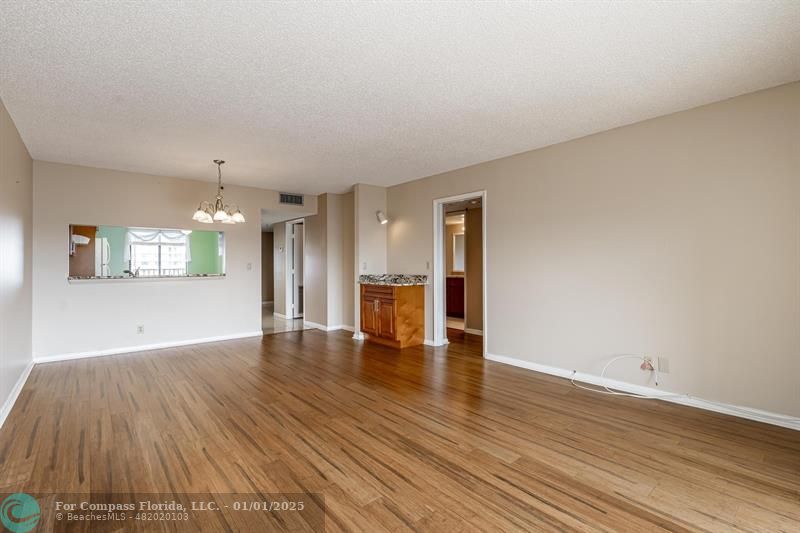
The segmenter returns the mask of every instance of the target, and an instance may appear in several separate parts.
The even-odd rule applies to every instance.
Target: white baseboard
[[[304,320],[304,326],[311,328],[318,329],[326,332],[342,330],[353,332],[354,330],[353,326],[341,325],[327,326],[317,323],[310,321]]]
[[[434,340],[430,339],[425,339],[423,342],[424,345],[430,346],[434,347],[445,346],[449,344],[449,341],[444,338],[442,342],[437,344]]]
[[[360,331],[354,331],[354,333],[352,337],[355,340],[361,341],[365,340],[365,335]]]
[[[71,360],[85,358],[125,354],[183,346],[254,337],[258,337],[263,335],[263,331],[258,331],[212,337],[185,340],[134,346],[94,351],[35,357],[33,361],[37,364]]]
[[[660,400],[711,411],[783,427],[800,431],[800,418],[794,418],[778,419],[787,416],[757,409],[710,401],[688,395],[676,396],[672,393],[646,386],[637,385],[593,375],[549,366],[505,356],[486,353],[485,358],[489,360],[523,368],[559,377],[569,379],[574,375],[575,381],[600,386],[606,386],[615,390],[636,394],[658,397],[664,395]]]
[[[469,328],[465,328],[463,332],[474,335],[483,336],[483,331],[481,330]]]
[[[11,391],[0,409],[0,427],[1,429],[6,419],[10,413],[15,403],[35,364],[32,359],[26,366]]]
[[[276,312],[272,312],[274,316],[280,318],[287,319],[290,318],[286,315],[281,313]]]

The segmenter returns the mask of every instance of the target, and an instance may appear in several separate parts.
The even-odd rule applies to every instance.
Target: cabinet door
[[[395,301],[378,301],[378,315],[377,319],[378,325],[378,336],[389,339],[396,340],[395,313]]]
[[[362,299],[361,304],[361,331],[373,335],[378,335],[377,313],[376,312],[375,300]]]

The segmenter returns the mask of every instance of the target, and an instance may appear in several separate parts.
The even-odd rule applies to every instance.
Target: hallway
[[[288,319],[276,316],[274,313],[274,303],[262,304],[262,330],[264,335],[268,335],[293,331],[298,331],[306,329],[303,318],[295,319]]]

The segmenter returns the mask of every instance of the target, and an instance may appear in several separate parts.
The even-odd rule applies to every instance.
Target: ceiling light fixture
[[[225,205],[223,198],[223,192],[224,188],[221,182],[221,165],[226,162],[222,160],[213,160],[218,167],[218,189],[216,199],[212,202],[202,201],[192,219],[199,222],[209,224],[215,222],[219,222],[228,224],[245,223],[245,218],[237,205]]]
[[[388,220],[386,216],[383,211],[380,210],[376,212],[376,216],[380,224],[384,225],[388,223]]]

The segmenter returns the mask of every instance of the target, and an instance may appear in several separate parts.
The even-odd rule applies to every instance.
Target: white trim
[[[487,228],[487,190],[479,190],[471,192],[442,198],[433,199],[433,243],[434,247],[433,266],[433,337],[431,341],[433,346],[439,346],[447,344],[446,331],[445,290],[445,261],[444,246],[445,235],[444,226],[445,219],[444,204],[456,202],[474,198],[482,198],[482,283],[483,299],[482,304],[483,310],[483,353],[487,353],[488,344],[487,301],[487,281],[488,277],[487,246],[488,241]]]
[[[132,283],[155,282],[182,282],[198,280],[226,280],[226,274],[210,274],[208,275],[168,276],[150,276],[128,277],[103,277],[81,278],[67,278],[68,284],[117,283]]]
[[[281,313],[275,312],[273,312],[273,316],[284,319],[289,319],[289,317],[288,316]]]
[[[354,330],[354,333],[352,337],[353,340],[361,341],[365,340],[365,336],[363,332]]]
[[[474,335],[483,336],[483,331],[481,330],[469,328],[464,327],[464,332],[470,334]]]
[[[444,339],[439,343],[438,344],[431,339],[425,339],[423,343],[425,345],[435,347],[448,345],[449,341],[446,339]]]
[[[326,326],[322,324],[304,320],[304,326],[311,328],[316,329],[327,332],[342,330],[353,332],[354,330],[353,326],[342,325]]]
[[[11,390],[6,400],[0,409],[0,429],[10,413],[30,374],[35,364],[34,360],[30,360],[26,366],[14,386]]]
[[[258,331],[211,337],[151,344],[85,352],[78,352],[56,355],[38,357],[34,357],[34,363],[39,364],[85,358],[125,354],[198,344],[255,337],[259,337],[263,335],[263,331]]]
[[[612,389],[630,393],[657,397],[664,395],[660,400],[747,419],[800,431],[800,418],[796,419],[779,420],[775,418],[783,415],[757,409],[719,402],[713,402],[688,395],[676,396],[672,393],[652,387],[638,385],[593,375],[540,364],[511,357],[486,353],[485,358],[489,360],[555,376],[567,379],[574,377],[575,381],[600,386],[606,386]]]

